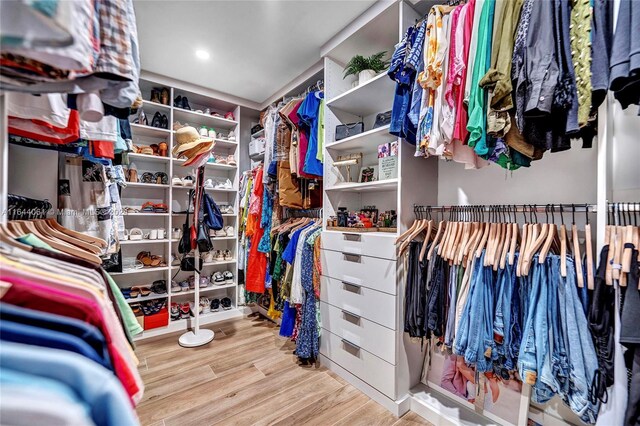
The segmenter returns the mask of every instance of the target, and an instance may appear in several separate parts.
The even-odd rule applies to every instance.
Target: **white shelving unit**
[[[125,228],[140,227],[145,233],[152,229],[163,229],[166,235],[165,239],[132,241],[126,240],[122,242],[123,257],[135,257],[139,251],[149,251],[153,254],[162,256],[168,264],[172,254],[177,254],[178,239],[171,238],[172,228],[181,229],[185,217],[184,213],[175,214],[172,209],[179,205],[181,211],[186,207],[188,192],[194,186],[173,185],[172,178],[176,176],[183,178],[188,175],[195,178],[196,170],[183,166],[185,160],[172,158],[171,154],[175,141],[174,121],[190,125],[199,130],[201,126],[215,129],[218,134],[213,151],[214,155],[233,156],[236,165],[207,163],[205,167],[205,179],[223,182],[228,178],[232,183],[232,189],[206,189],[219,205],[232,205],[234,213],[238,211],[239,157],[240,106],[198,92],[192,89],[186,90],[161,79],[140,79],[140,88],[144,99],[142,107],[150,124],[156,111],[167,116],[169,130],[138,124],[131,124],[133,143],[139,147],[164,142],[168,145],[168,157],[129,153],[129,161],[135,164],[140,177],[144,172],[165,172],[169,178],[169,184],[128,183],[122,192],[122,206],[140,209],[146,201],[167,204],[169,213],[124,213]],[[199,291],[209,299],[228,297],[232,300],[233,309],[199,316],[201,325],[242,315],[237,307],[237,256],[238,250],[236,237],[212,237],[214,250],[228,250],[233,254],[234,260],[207,262],[203,264],[202,276],[210,276],[217,271],[231,271],[234,276],[234,284],[212,285]],[[192,273],[179,271],[179,266],[171,265],[166,267],[137,269],[112,274],[120,287],[145,286],[150,287],[155,280],[162,279],[167,282],[167,294],[162,295],[154,294],[127,300],[132,303],[166,298],[168,309],[172,303],[194,302],[197,307],[199,302],[194,300],[194,291],[171,292],[171,280],[181,281],[187,279]],[[169,323],[164,327],[146,330],[135,339],[141,339],[184,330],[191,326],[191,319],[171,320],[169,314]],[[170,93],[170,106],[149,101],[151,90],[156,87],[167,87]],[[172,106],[176,96],[187,96],[192,111]],[[223,214],[225,225],[232,226],[237,235],[237,218],[235,214]],[[231,111],[236,119],[232,120],[203,113],[207,108],[213,113],[224,114]],[[219,135],[227,135],[233,130],[237,140],[222,139]]]

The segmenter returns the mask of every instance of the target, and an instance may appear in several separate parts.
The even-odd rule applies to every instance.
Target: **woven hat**
[[[183,153],[189,157],[185,152],[193,149],[199,146],[199,149],[210,150],[213,148],[214,143],[212,138],[205,137],[201,137],[198,131],[193,126],[186,126],[176,131],[175,138],[176,145],[173,149],[173,154],[176,155]]]

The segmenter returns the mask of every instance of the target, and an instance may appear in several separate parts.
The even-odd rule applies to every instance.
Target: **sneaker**
[[[235,141],[236,139],[235,133],[234,131],[230,131],[230,133],[228,135],[228,140],[231,141]]]
[[[211,301],[210,310],[212,312],[218,312],[220,309],[220,300],[216,298]]]
[[[230,271],[225,271],[223,274],[224,282],[227,284],[233,284],[233,279],[234,277],[232,272]]]
[[[211,251],[207,251],[209,252],[205,252],[201,253],[201,257],[204,263],[209,263],[213,261],[213,252]]]
[[[184,292],[189,290],[189,285],[188,281],[184,280],[179,283],[180,289]]]
[[[182,181],[183,186],[188,187],[194,186],[193,185],[194,180],[192,176],[188,175],[183,178]]]
[[[180,318],[183,319],[188,319],[192,314],[190,304],[189,302],[185,302],[180,305]]]
[[[170,312],[171,320],[174,321],[179,320],[181,317],[181,313],[180,308],[178,304],[174,302],[171,303]]]
[[[209,278],[205,276],[201,276],[200,279],[199,287],[202,288],[207,288],[210,284]]]
[[[211,308],[209,299],[205,297],[201,297],[200,300],[201,313],[206,314],[210,312]]]
[[[223,251],[219,250],[216,250],[215,259],[217,261],[223,261],[225,260]]]
[[[179,177],[176,176],[172,178],[172,185],[175,186],[183,186],[183,180]]]
[[[215,237],[226,237],[226,233],[223,228],[220,230],[213,231],[215,232]]]
[[[232,260],[232,256],[231,251],[227,249],[223,252],[223,256],[225,261],[228,260]]]
[[[218,189],[232,189],[233,183],[227,178],[224,182],[220,182],[216,183],[215,188]]]
[[[221,300],[221,304],[224,310],[228,310],[232,309],[232,306],[231,299],[227,297],[226,297]]]
[[[221,285],[225,284],[225,278],[223,273],[218,271],[213,274],[212,275],[212,280],[215,285]]]
[[[172,281],[171,284],[171,292],[174,293],[179,292],[181,291],[181,287],[176,281]]]
[[[233,237],[235,233],[234,228],[231,226],[226,226],[225,228],[224,226],[224,231],[227,237]]]
[[[214,185],[212,179],[207,179],[204,183],[204,188],[207,189],[214,189]]]

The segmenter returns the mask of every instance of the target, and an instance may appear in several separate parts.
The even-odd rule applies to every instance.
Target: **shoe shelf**
[[[382,180],[364,183],[357,182],[341,183],[336,184],[330,187],[325,188],[326,191],[337,191],[354,192],[377,191],[392,191],[397,190],[398,184],[398,178],[392,179]]]
[[[179,121],[184,124],[185,122],[195,127],[200,126],[209,126],[218,129],[233,129],[238,125],[238,121],[226,119],[225,118],[197,112],[192,110],[188,110],[175,107],[173,109],[173,119]]]
[[[141,302],[166,298],[169,297],[167,293],[162,294],[154,293],[152,291],[152,293],[146,296],[139,296],[136,298],[129,298],[124,300],[126,300],[128,304],[140,303]]]
[[[231,284],[215,285],[215,284],[199,289],[200,292],[209,292],[217,290],[232,288],[237,284],[233,283]],[[194,294],[196,289],[191,289],[186,291],[177,291],[171,293],[172,297],[177,297],[177,296]]]
[[[148,189],[155,188],[161,188],[165,189],[170,187],[169,186],[168,184],[160,184],[148,183],[132,182],[128,182],[126,183],[126,187],[135,188],[150,188]]]
[[[157,156],[153,155],[134,153],[129,153],[128,156],[131,160],[142,160],[146,161],[163,162],[168,162],[170,161],[170,157]]]
[[[170,267],[150,267],[152,268],[147,268],[133,269],[125,270],[122,272],[111,272],[110,275],[115,276],[121,276],[125,275],[138,274],[150,272],[157,272],[168,271]]]
[[[156,213],[148,212],[150,213],[145,212],[133,213],[128,213],[124,212],[122,216],[141,216],[164,217],[169,216],[169,213]]]
[[[122,245],[131,245],[146,244],[161,243],[165,243],[169,241],[168,239],[143,239],[141,240],[126,240],[120,241],[121,246]]]
[[[171,130],[144,125],[138,124],[130,123],[130,126],[134,135],[139,136],[150,138],[156,138],[165,139],[169,137],[171,133]]]
[[[238,168],[237,165],[233,165],[214,163],[206,163],[205,166],[208,169],[229,170],[235,170]],[[182,164],[187,160],[183,159],[173,159],[174,163],[180,165]]]
[[[234,130],[236,141],[216,137],[213,153],[226,156],[233,155],[238,164],[234,165],[215,163],[205,163],[205,176],[213,181],[230,179],[232,187],[205,189],[220,203],[229,205],[237,212],[240,161],[239,142],[241,135],[241,108],[237,104],[179,87],[180,83],[176,81],[173,86],[166,81],[158,82],[151,75],[148,79],[144,76],[139,80],[143,98],[142,107],[150,124],[155,112],[167,115],[169,129],[130,123],[134,144],[147,146],[152,143],[167,142],[169,152],[167,157],[132,153],[128,154],[130,161],[135,162],[139,171],[162,171],[168,174],[170,180],[168,185],[136,183],[127,183],[129,190],[124,192],[123,206],[139,209],[144,202],[150,200],[155,203],[161,202],[170,207],[177,201],[182,207],[192,186],[172,185],[171,179],[188,175],[196,176],[192,166],[183,167],[186,160],[173,158],[171,152],[176,143],[176,133],[173,129],[174,123],[188,124],[199,130],[201,126],[215,129],[218,135],[227,135]],[[156,240],[121,241],[123,251],[128,256],[135,256],[139,251],[148,250],[163,257],[168,264],[171,255],[177,252],[178,239],[171,238],[172,228],[182,228],[185,213],[169,213],[140,212],[122,214],[135,217],[125,221],[127,230],[134,226],[143,228],[165,228],[167,238]],[[170,265],[165,267],[134,269],[112,274],[121,288],[151,284],[154,280],[161,279],[166,281],[169,293],[128,299],[128,304],[150,300],[166,298],[169,307],[176,296],[183,302],[188,300],[193,302],[195,290],[180,292],[171,292],[170,285],[174,275],[179,269],[179,265]],[[185,330],[194,325],[191,319],[171,321],[165,326],[147,330],[135,337],[136,340]],[[236,307],[238,283],[215,285],[200,289],[199,292],[216,295],[216,291],[223,290]],[[203,262],[209,274],[218,269],[231,271],[237,277],[237,259]],[[201,323],[209,323],[242,316],[241,310],[235,309],[201,316]],[[169,92],[169,105],[149,101],[152,89],[166,87]],[[237,236],[212,238],[213,242],[228,249],[233,253],[238,253]],[[232,120],[195,111],[207,109],[220,113],[232,112],[236,117]],[[174,106],[174,101],[178,96],[187,97],[192,111]],[[235,228],[237,224],[236,213],[224,213],[225,222]],[[195,272],[181,272],[182,279],[192,276]],[[150,220],[154,217],[163,217],[169,220]]]
[[[161,111],[165,111],[165,113],[167,113],[171,110],[171,106],[159,103],[146,100],[143,100],[143,108],[148,108],[153,110],[156,109]]]
[[[251,135],[251,138],[257,138],[264,135],[265,129],[264,131],[264,128],[256,132]]]

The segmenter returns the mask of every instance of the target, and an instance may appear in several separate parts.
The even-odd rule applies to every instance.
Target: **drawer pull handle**
[[[361,235],[356,233],[343,233],[343,236],[344,240],[351,241],[361,241]]]
[[[357,320],[358,322],[361,318],[362,317],[351,312],[344,310],[342,310],[342,313],[347,316],[349,316]]]
[[[357,351],[360,351],[361,348],[357,345],[343,338],[344,339],[341,339],[343,343],[344,344],[350,347],[351,347]]]
[[[345,260],[347,261],[360,263],[361,257],[361,255],[352,253],[344,252],[342,252],[342,256],[343,255]]]
[[[346,287],[348,287],[352,289],[353,290],[346,289],[349,291],[355,293],[359,293],[361,288],[361,286],[356,284],[345,281],[342,281],[342,284]]]

